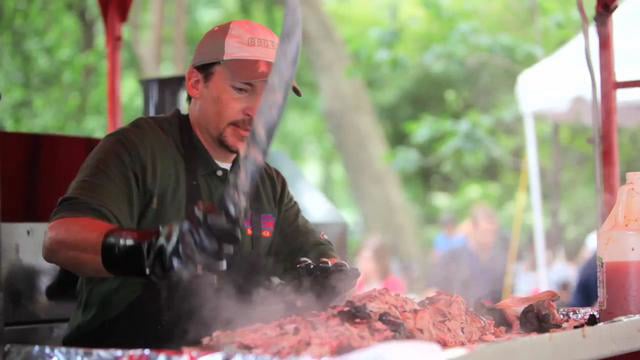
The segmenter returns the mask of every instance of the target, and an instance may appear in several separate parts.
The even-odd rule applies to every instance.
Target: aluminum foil
[[[243,353],[232,354],[223,352],[208,352],[198,349],[185,348],[180,350],[125,349],[98,349],[66,347],[35,345],[23,345],[9,344],[4,346],[4,359],[13,360],[54,360],[71,359],[94,360],[110,360],[114,359],[119,360],[279,360],[273,357],[262,355],[247,354]],[[306,360],[311,358],[305,357],[290,358],[289,360]]]
[[[558,312],[561,318],[565,321],[573,320],[574,321],[582,321],[586,323],[590,320],[590,317],[595,319],[596,323],[599,318],[599,313],[597,307],[567,307],[558,309]],[[595,324],[588,324],[590,325],[596,325]]]
[[[122,349],[98,349],[32,345],[19,345],[9,344],[4,347],[4,359],[49,360],[73,359],[100,360],[114,359],[121,360],[284,360],[279,358],[263,355],[257,355],[245,353],[207,352],[200,349],[185,348],[180,350]],[[383,360],[394,360],[400,358],[426,358],[436,360],[443,360],[456,357],[469,351],[461,348],[456,352],[445,353],[439,345],[435,343],[413,340],[385,342],[335,357],[325,357],[324,360],[366,360],[370,359]],[[285,360],[311,360],[311,357],[305,356],[303,357],[290,357]],[[461,354],[460,350],[464,350]]]
[[[195,351],[179,351],[140,349],[125,350],[123,349],[97,349],[65,347],[34,345],[18,345],[10,344],[5,346],[4,351],[4,359],[19,359],[37,360],[46,359],[56,360],[63,359],[76,359],[99,360],[113,359],[140,360],[184,360],[207,359],[225,359],[221,353],[219,357],[207,357],[214,354],[208,354]]]

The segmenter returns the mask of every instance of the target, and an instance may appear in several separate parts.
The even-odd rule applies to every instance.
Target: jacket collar
[[[228,170],[218,165],[209,153],[196,134],[191,125],[190,119],[188,114],[180,114],[180,121],[186,121],[188,125],[188,132],[192,139],[192,143],[195,147],[196,167],[198,174],[206,174],[215,173],[219,170],[228,171]],[[234,171],[237,167],[239,156],[236,156],[232,164],[231,171]]]

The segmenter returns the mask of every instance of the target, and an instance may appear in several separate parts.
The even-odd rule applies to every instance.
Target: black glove
[[[323,305],[329,305],[338,298],[354,288],[360,275],[358,269],[351,267],[345,262],[340,260],[334,261],[327,259],[320,259],[317,264],[307,258],[301,258],[298,263],[297,268],[298,277],[297,282],[300,291],[308,291],[315,295]]]
[[[194,219],[161,226],[157,230],[143,231],[122,229],[118,228],[111,230],[106,233],[102,243],[102,260],[104,268],[113,275],[122,276],[150,276],[157,279],[164,278],[168,273],[178,272],[186,275],[205,271],[214,272],[226,270],[226,259],[233,254],[234,248],[240,241],[240,228],[237,223],[230,221],[224,212],[220,212],[213,206],[200,204],[196,209],[196,215]]]

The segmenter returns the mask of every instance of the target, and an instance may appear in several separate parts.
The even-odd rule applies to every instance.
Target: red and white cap
[[[231,74],[233,78],[242,81],[248,81],[267,80],[276,56],[276,52],[279,42],[278,36],[267,27],[249,20],[237,20],[216,26],[205,34],[196,47],[191,65],[192,67],[217,62],[223,62],[225,67]],[[302,96],[302,92],[294,81],[292,88],[294,93],[298,96]]]

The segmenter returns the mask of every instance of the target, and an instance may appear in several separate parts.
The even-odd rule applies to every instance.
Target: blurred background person
[[[593,306],[597,300],[597,275],[596,254],[594,253],[580,269],[576,286],[573,292],[572,299],[570,304],[571,306],[582,307]]]
[[[570,281],[565,281],[561,283],[560,282],[559,287],[556,291],[560,297],[556,302],[557,307],[564,307],[571,306],[572,296],[572,292],[575,285]]]
[[[593,230],[587,234],[580,249],[576,258],[576,263],[579,267],[586,263],[597,250],[597,230]]]
[[[433,288],[462,296],[469,306],[473,306],[477,300],[485,300],[495,303],[501,299],[502,288],[504,279],[506,258],[506,251],[497,215],[494,209],[485,204],[478,204],[471,208],[469,221],[470,229],[466,244],[442,255],[432,268],[430,272],[430,280],[428,285]]]
[[[513,284],[513,295],[518,296],[528,296],[539,292],[537,281],[536,266],[533,243],[530,247],[523,250],[521,257],[517,262],[514,270],[515,272]]]
[[[578,263],[580,267],[577,282],[573,292],[570,305],[572,306],[581,307],[593,306],[597,300],[597,266],[596,261],[597,239],[597,231],[592,231],[585,239],[584,244],[579,256],[579,259],[583,259],[583,263]]]
[[[563,246],[558,246],[555,252],[549,251],[548,260],[549,268],[548,272],[550,289],[556,291],[560,297],[557,303],[560,306],[568,306],[571,301],[572,296],[572,292],[575,286],[578,272],[576,265],[571,260],[567,259],[566,252]]]
[[[359,293],[378,288],[385,288],[395,293],[404,294],[407,288],[405,280],[394,272],[392,268],[392,257],[388,247],[376,237],[371,237],[365,241],[358,254],[356,260],[357,266],[362,273],[356,285],[356,292]]]
[[[432,259],[434,261],[444,254],[452,250],[456,249],[465,245],[466,239],[464,235],[458,232],[456,228],[457,226],[456,220],[454,216],[450,214],[445,214],[440,220],[440,224],[441,230],[436,236],[434,240]]]

